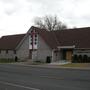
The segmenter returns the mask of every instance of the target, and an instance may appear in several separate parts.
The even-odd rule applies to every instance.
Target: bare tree
[[[55,30],[62,30],[67,28],[67,26],[60,21],[59,20],[57,17],[57,16],[52,17],[54,16],[46,16],[41,18],[39,17],[35,18],[35,21],[34,22],[37,27],[46,29],[50,31]]]

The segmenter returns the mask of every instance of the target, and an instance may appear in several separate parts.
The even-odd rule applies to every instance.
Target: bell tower
[[[32,59],[33,59],[33,54],[35,57],[35,51],[37,51],[38,47],[38,35],[35,29],[34,29],[30,31],[29,36],[29,58]]]

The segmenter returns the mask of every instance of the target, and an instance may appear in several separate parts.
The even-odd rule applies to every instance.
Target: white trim
[[[90,50],[90,48],[74,48],[77,50],[85,49],[86,50]]]
[[[61,49],[65,49],[63,48],[70,49],[75,48],[75,45],[71,46],[59,46],[56,48]]]
[[[27,32],[26,34],[25,32],[25,35],[20,42],[16,47],[15,50],[16,50],[21,46],[24,41],[29,35],[29,33],[32,29],[32,26]]]

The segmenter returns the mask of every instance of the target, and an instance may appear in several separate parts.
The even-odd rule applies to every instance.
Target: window
[[[36,37],[37,37],[36,33],[35,36]]]
[[[37,44],[35,41],[35,46]]]
[[[32,46],[32,41],[31,44]]]
[[[14,50],[14,54],[16,54],[16,50]]]
[[[37,41],[36,37],[35,40],[36,41]]]
[[[32,34],[31,37],[32,39]]]
[[[8,54],[8,50],[6,50],[6,54]]]
[[[57,53],[56,51],[56,55],[57,57]]]

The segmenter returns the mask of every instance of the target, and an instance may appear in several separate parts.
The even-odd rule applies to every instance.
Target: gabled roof
[[[4,36],[0,38],[0,49],[4,50],[9,49],[10,50],[14,50],[16,47],[20,42],[25,35],[26,34],[19,34],[17,35],[10,35]]]
[[[32,30],[36,30],[37,32],[43,39],[49,46],[51,48],[56,48],[58,45],[58,43],[55,37],[57,37],[55,35],[45,29],[41,29],[33,26],[31,28]]]
[[[82,28],[68,29],[62,30],[52,31],[48,31],[44,29],[41,29],[33,26],[28,30],[36,30],[37,32],[43,39],[50,48],[55,49],[59,46],[59,47],[62,46],[71,46],[75,45],[75,48],[89,48],[90,50],[90,27]],[[10,35],[1,37],[0,40],[0,49],[7,50],[5,49],[16,50],[14,49],[18,46],[25,36],[29,34],[29,32],[26,33],[28,34],[26,34]]]
[[[42,29],[34,27],[32,28],[38,31],[38,32],[48,45],[53,49],[57,48],[59,46],[74,46],[75,44],[75,48],[89,48],[90,50],[90,27],[81,28],[67,29],[63,30],[49,31],[44,30],[46,29]]]

